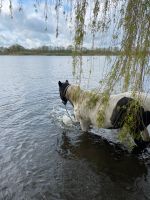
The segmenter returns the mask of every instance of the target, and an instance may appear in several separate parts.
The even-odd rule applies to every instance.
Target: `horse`
[[[92,126],[100,128],[111,129],[122,129],[125,124],[127,120],[128,116],[132,116],[132,112],[133,113],[134,124],[129,124],[133,122],[128,120],[128,124],[131,128],[130,129],[131,133],[130,133],[136,145],[140,147],[145,148],[150,142],[150,138],[149,133],[147,128],[150,123],[150,96],[146,93],[141,92],[134,95],[141,98],[139,103],[135,97],[133,97],[133,92],[127,92],[111,95],[109,96],[107,104],[104,106],[103,98],[101,94],[97,94],[90,91],[86,91],[81,89],[79,85],[71,85],[67,79],[65,82],[58,81],[60,97],[65,106],[69,100],[74,109],[74,114],[75,118],[80,124],[81,128],[83,132],[88,132],[90,127]],[[100,122],[102,118],[103,122],[104,123],[100,123]],[[136,137],[134,136],[136,132]]]

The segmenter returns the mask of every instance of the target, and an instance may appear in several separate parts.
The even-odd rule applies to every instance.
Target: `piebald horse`
[[[74,113],[76,121],[80,122],[81,130],[87,133],[91,125],[95,127],[100,127],[99,125],[98,118],[101,114],[100,110],[103,108],[103,104],[99,95],[93,106],[88,106],[92,97],[92,93],[87,91],[82,90],[79,85],[71,85],[67,80],[64,82],[58,81],[60,97],[64,105],[66,105],[68,101],[71,103],[74,109]],[[131,106],[130,112],[132,112],[132,104],[136,103],[136,100],[132,96],[132,92],[126,92],[114,95],[110,95],[107,105],[104,111],[104,119],[102,128],[111,129],[119,129],[123,127],[127,113]],[[150,123],[150,95],[144,93],[140,93],[140,98],[141,100],[137,110],[134,117],[135,122],[133,127],[131,126],[133,131],[139,137],[133,138],[136,145],[140,147],[145,148],[150,141],[150,137],[148,132],[147,127]],[[132,136],[134,134],[130,133]]]

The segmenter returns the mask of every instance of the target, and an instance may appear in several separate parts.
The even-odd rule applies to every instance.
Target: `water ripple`
[[[70,67],[72,62],[71,57],[35,57],[30,56],[26,57],[22,56],[18,57],[1,56],[0,69],[1,69],[0,78],[0,180],[0,199],[15,200],[40,200],[44,199],[55,200],[86,200],[91,199],[95,200],[100,199],[148,199],[150,195],[150,160],[149,158],[150,154],[149,149],[138,156],[132,155],[116,142],[115,136],[103,130],[99,130],[93,129],[91,134],[83,134],[78,127],[67,127],[62,122],[62,117],[66,112],[59,98],[57,81],[68,79],[73,82],[72,72]],[[95,62],[96,70],[91,83],[93,87],[97,78],[99,80],[101,69],[104,63],[104,58],[96,58],[92,61]],[[89,67],[86,56],[82,63]],[[68,107],[69,111],[72,112],[72,108]],[[84,83],[89,80],[85,78]],[[101,66],[97,65],[101,62]]]

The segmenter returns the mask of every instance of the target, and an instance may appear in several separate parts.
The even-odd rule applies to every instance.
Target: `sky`
[[[59,16],[58,24],[59,30],[59,35],[57,39],[56,37],[57,19],[56,14],[55,7],[52,2],[56,2],[52,0],[49,0],[48,15],[47,23],[45,21],[44,2],[41,1],[40,5],[38,8],[38,12],[34,11],[37,9],[34,6],[34,0],[12,0],[13,6],[13,10],[12,14],[13,18],[11,18],[9,7],[9,0],[3,0],[3,6],[1,10],[0,17],[0,46],[6,47],[10,46],[14,44],[19,44],[27,48],[36,48],[44,45],[51,46],[62,46],[66,47],[72,44],[73,40],[74,22],[66,19],[63,13],[63,9],[60,9]],[[103,38],[100,40],[101,37],[96,37],[95,41],[95,45],[99,47],[102,46],[107,46],[107,43],[110,43],[110,39],[105,35],[106,41],[105,39],[105,44]],[[84,46],[90,48],[92,44],[92,39],[90,34],[86,34],[85,43],[84,41]],[[90,11],[87,11],[86,23],[88,23],[90,19]],[[66,3],[65,7],[65,11],[69,13],[69,7]],[[19,11],[19,2],[22,2],[22,9],[23,10]]]

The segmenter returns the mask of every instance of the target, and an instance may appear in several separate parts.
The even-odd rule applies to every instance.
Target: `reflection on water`
[[[94,135],[95,132],[87,134],[83,134],[78,127],[66,127],[62,124],[62,120],[65,110],[60,100],[57,85],[58,80],[64,80],[68,79],[71,83],[76,82],[72,76],[72,61],[71,57],[20,56],[1,56],[0,59],[0,172],[0,200],[72,200],[107,200],[134,199],[138,200],[149,199],[150,195],[150,172],[149,149],[144,153],[137,155],[132,155],[122,148],[112,136],[105,139],[99,136]],[[88,82],[89,72],[92,63],[93,69],[89,84],[91,88],[95,87],[99,79],[103,73],[103,67],[105,63],[105,57],[84,57],[83,61],[84,67],[84,72],[82,82],[82,86],[86,87]],[[111,130],[105,134],[100,130],[101,133],[104,137],[112,134]]]
[[[116,175],[117,173],[121,175],[126,179],[128,174],[129,177],[136,177],[141,175],[142,174],[147,174],[147,171],[145,167],[144,162],[139,162],[140,159],[135,155],[133,155],[124,150],[117,144],[112,143],[99,136],[95,135],[92,133],[83,133],[79,136],[77,137],[75,142],[69,141],[71,140],[69,136],[64,132],[63,131],[62,138],[62,143],[60,146],[61,154],[63,157],[67,157],[79,159],[84,159],[95,165],[97,172],[103,172],[101,173],[109,172],[109,174],[113,178],[112,169],[114,169],[113,174],[115,171],[114,178],[118,179]],[[135,170],[128,166],[132,166],[133,162],[136,167],[137,164],[137,170]],[[128,167],[128,171],[126,170]]]
[[[98,136],[91,134],[93,133],[76,134],[76,136],[72,135],[68,132],[63,132],[62,135],[59,146],[59,153],[63,158],[71,160],[63,166],[63,173],[64,183],[67,189],[71,190],[71,193],[75,192],[80,186],[83,189],[78,193],[74,193],[77,195],[72,199],[132,199],[132,198],[139,199],[144,199],[144,196],[148,197],[150,193],[144,194],[144,190],[141,186],[146,179],[148,175],[148,170],[144,160],[123,150],[120,146],[109,142]],[[65,191],[66,195],[69,195],[69,191]]]

